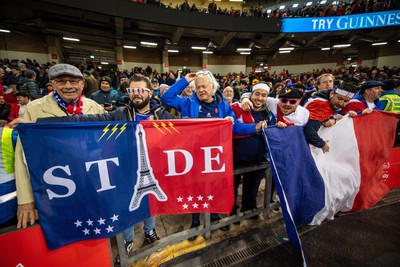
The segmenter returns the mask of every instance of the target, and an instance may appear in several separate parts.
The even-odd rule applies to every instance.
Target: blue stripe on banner
[[[395,10],[391,11],[379,12],[360,14],[331,17],[294,18],[284,18],[282,21],[282,32],[290,33],[299,32],[315,32],[338,31],[380,27],[393,26],[400,25],[400,10]]]
[[[15,180],[14,180],[6,182],[0,184],[0,198],[3,200],[0,200],[0,224],[6,222],[16,216],[17,212],[17,198],[15,197],[6,201],[2,199],[2,197],[10,193],[12,193],[16,191]]]
[[[288,236],[291,241],[295,246],[302,253],[304,266],[308,266],[308,262],[304,253],[297,230],[297,226],[309,223],[317,212],[324,207],[324,183],[315,164],[304,136],[303,127],[292,126],[282,129],[275,127],[269,127],[263,131],[270,159],[271,166],[277,190],[281,203],[282,210]]]

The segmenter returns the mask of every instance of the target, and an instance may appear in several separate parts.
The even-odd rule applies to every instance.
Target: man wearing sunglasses
[[[330,127],[334,125],[336,121],[341,119],[343,116],[337,113],[353,98],[357,90],[356,86],[352,83],[344,82],[337,88],[329,90],[325,90],[317,93],[311,98],[307,102],[304,107],[308,109],[310,113],[310,117],[308,122],[305,127],[305,136],[308,143],[322,149],[323,153],[327,153],[330,149],[328,144],[329,140],[324,140],[319,136],[318,131],[321,126]]]
[[[146,77],[140,74],[135,74],[128,79],[129,87],[125,89],[129,96],[129,102],[125,107],[121,107],[105,114],[89,115],[77,115],[55,118],[47,118],[39,119],[38,122],[63,122],[86,121],[128,121],[159,120],[177,119],[178,117],[172,115],[160,105],[154,105],[150,100],[152,96],[152,92],[149,78]],[[155,228],[155,223],[156,217],[152,217],[144,220],[144,225],[145,239],[146,243],[152,243],[159,240]],[[126,252],[128,253],[132,250],[134,233],[133,228],[128,228],[123,233]]]
[[[27,106],[24,113],[24,120],[35,122],[40,118],[52,116],[57,117],[67,116],[73,114],[99,114],[104,113],[104,109],[93,100],[81,96],[84,86],[84,82],[82,74],[79,69],[71,65],[65,64],[58,64],[51,67],[48,72],[48,77],[52,86],[55,90],[47,95],[31,102]],[[24,162],[23,152],[21,143],[18,139],[15,155],[15,168],[18,204],[18,221],[17,228],[21,227],[26,228],[29,222],[32,226],[37,218],[37,212],[35,205],[31,184],[28,173],[27,167]]]

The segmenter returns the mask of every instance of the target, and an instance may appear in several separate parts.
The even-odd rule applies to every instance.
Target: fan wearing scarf
[[[81,96],[84,86],[84,82],[82,74],[78,68],[68,64],[56,64],[49,69],[48,73],[48,77],[54,90],[53,92],[41,98],[34,100],[27,105],[24,115],[24,120],[34,122],[39,118],[48,117],[57,117],[68,116],[74,114],[100,114],[104,113],[104,108],[92,100]],[[17,228],[21,227],[26,228],[28,223],[33,224],[37,218],[37,211],[35,207],[34,199],[30,180],[26,164],[24,163],[23,148],[19,139],[16,146],[15,159],[15,169],[17,193],[18,205],[18,209],[17,213],[18,221]]]

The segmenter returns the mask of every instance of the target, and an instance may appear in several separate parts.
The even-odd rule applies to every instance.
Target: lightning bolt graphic
[[[174,128],[174,124],[172,122],[168,122],[168,126],[175,130],[177,133],[181,133],[179,131]]]
[[[120,124],[116,124],[112,129],[112,133],[110,135],[107,139],[108,141],[112,135],[118,130],[118,125]]]
[[[170,134],[172,132],[170,130],[166,128],[166,124],[163,122],[161,122],[161,126],[166,129]]]
[[[160,128],[159,130],[159,125],[157,123],[153,123],[153,126],[157,129],[162,133],[165,135],[165,134]]]
[[[102,135],[99,139],[98,141],[100,141],[103,137],[109,130],[109,128],[110,124],[108,124],[103,130],[104,133]]]
[[[122,132],[126,130],[126,124],[128,123],[125,123],[122,127],[121,125],[120,132],[116,137],[115,139],[117,139],[122,133]]]

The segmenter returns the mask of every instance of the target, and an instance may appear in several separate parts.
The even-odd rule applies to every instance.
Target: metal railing
[[[124,267],[128,266],[138,260],[146,257],[152,253],[162,250],[162,249],[188,239],[188,238],[200,235],[204,235],[205,239],[208,240],[212,238],[211,233],[212,231],[220,228],[263,213],[263,218],[268,218],[271,210],[278,207],[278,203],[271,205],[270,201],[271,197],[272,177],[269,162],[261,162],[263,163],[234,168],[234,175],[242,174],[258,170],[266,169],[264,177],[266,180],[264,191],[264,198],[263,205],[259,206],[255,209],[243,212],[227,217],[221,219],[216,222],[211,223],[211,218],[210,213],[204,213],[204,225],[179,232],[163,238],[158,242],[145,246],[127,255],[125,251],[124,241],[122,233],[116,236],[118,252],[121,266]]]

